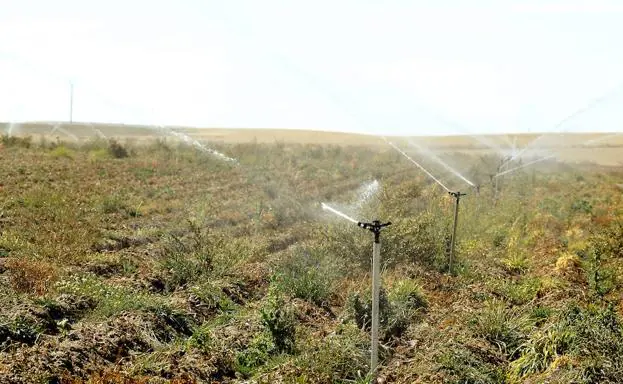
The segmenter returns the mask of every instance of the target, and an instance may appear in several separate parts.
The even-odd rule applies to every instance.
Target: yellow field
[[[145,126],[114,124],[37,122],[14,125],[12,134],[20,136],[31,136],[37,140],[42,137],[49,139],[58,138],[62,140],[87,140],[94,137],[112,137],[137,143],[157,138],[172,137],[170,130],[181,132],[199,141],[231,144],[252,142],[265,143],[281,142],[286,143],[368,146],[387,146],[381,137],[373,135],[336,132],[284,129],[205,128],[171,127],[164,128]],[[392,137],[388,139],[404,147],[408,146],[407,140],[414,140],[420,145],[438,152],[448,151],[480,154],[492,152],[491,144],[508,151],[512,142],[520,149],[539,138],[533,146],[544,150],[553,150],[559,160],[577,163],[588,162],[606,166],[620,165],[623,161],[623,133],[616,136],[612,133],[577,133],[569,134],[553,133],[545,134],[531,133],[529,134],[489,135],[469,136],[465,135],[449,136],[430,136]],[[4,127],[4,132],[8,131],[9,123],[0,123],[0,127]],[[607,140],[599,140],[607,136]]]

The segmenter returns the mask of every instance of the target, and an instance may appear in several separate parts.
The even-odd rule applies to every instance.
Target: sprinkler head
[[[381,230],[384,227],[391,225],[391,222],[383,223],[382,224],[379,220],[375,220],[370,223],[358,222],[357,225],[362,228],[367,229],[374,233],[375,237],[375,242],[378,243]]]
[[[462,196],[466,196],[466,193],[462,193],[459,191],[455,192],[448,192],[450,195],[458,199],[459,198]]]

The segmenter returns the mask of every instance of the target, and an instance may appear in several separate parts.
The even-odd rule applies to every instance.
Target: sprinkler
[[[372,317],[371,340],[371,357],[370,372],[373,381],[375,377],[378,363],[378,343],[379,321],[379,304],[380,282],[380,235],[382,228],[389,226],[392,222],[382,223],[378,220],[375,220],[370,223],[357,222],[357,225],[362,228],[370,230],[374,235],[372,269]]]
[[[507,168],[511,161],[513,161],[513,157],[511,156],[507,156],[502,158],[498,167],[497,168],[496,175],[492,176],[495,178],[494,183],[494,201],[497,201],[498,196],[499,192],[499,177],[495,177],[498,175],[505,169],[503,168]]]
[[[449,264],[448,271],[451,272],[452,270],[452,262],[454,255],[455,243],[456,237],[456,233],[458,221],[459,204],[461,196],[467,195],[458,191],[456,192],[447,192],[455,198],[454,216],[453,225],[452,235],[450,244],[449,259]]]
[[[376,372],[378,364],[378,343],[379,321],[379,306],[380,284],[380,233],[383,228],[391,225],[391,222],[381,223],[378,219],[369,223],[358,221],[338,210],[329,206],[324,203],[320,203],[323,209],[351,222],[364,229],[371,231],[374,235],[372,266],[372,316],[371,339],[371,356],[370,373],[373,381],[376,376]]]

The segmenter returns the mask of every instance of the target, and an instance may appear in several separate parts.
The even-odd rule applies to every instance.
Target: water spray
[[[407,154],[403,151],[397,146],[391,142],[387,141],[387,140],[384,136],[383,138],[386,142],[414,164],[425,173],[438,184],[447,192],[451,192],[451,190],[447,187],[438,179],[434,176],[421,165],[413,159]]]
[[[343,213],[331,207],[324,203],[321,203],[322,209],[325,210],[329,211],[353,223],[357,224],[359,223],[358,221]]]
[[[471,186],[475,188],[475,184],[469,180],[460,173],[445,162],[439,157],[433,153],[429,150],[417,144],[411,140],[409,140],[409,144],[415,147],[421,152],[425,154],[430,157],[441,165],[447,170],[457,177]]]
[[[452,270],[452,264],[454,256],[456,236],[456,232],[458,224],[458,220],[459,204],[461,196],[466,196],[466,194],[459,191],[455,192],[447,192],[455,198],[454,215],[452,235],[450,245],[449,255],[448,270],[451,274]]]
[[[588,104],[583,107],[576,110],[572,113],[559,121],[551,130],[555,130],[561,127],[565,124],[583,114],[589,111],[603,103],[612,97],[616,96],[623,88],[623,82],[613,89],[598,97],[591,100]],[[520,157],[528,148],[532,146],[540,140],[546,135],[542,134],[536,138],[531,141],[518,152],[517,155],[512,157],[511,160],[513,160]],[[565,132],[564,128],[560,133]]]
[[[606,140],[607,140],[623,135],[623,132],[618,132],[620,133],[616,133],[603,136],[587,141],[586,142],[581,145],[584,146],[595,144]]]
[[[380,185],[376,179],[371,182],[361,187],[358,196],[356,203],[354,203],[354,207],[361,209],[364,205],[367,202],[376,194]]]
[[[553,158],[557,156],[555,155],[550,155],[545,157],[531,161],[522,165],[500,172],[493,176],[494,177],[496,181],[496,186],[497,184],[497,180],[499,177],[509,173],[511,173],[537,163],[545,161]]]
[[[172,129],[168,129],[167,133],[170,133],[183,141],[187,144],[190,144],[202,151],[208,153],[225,161],[230,162],[237,164],[238,162],[235,158],[229,157],[222,153],[214,149],[207,147],[198,141],[183,133],[176,131]]]
[[[372,313],[371,336],[371,349],[370,374],[373,381],[376,376],[378,365],[379,324],[379,302],[381,281],[380,276],[380,251],[381,243],[380,238],[381,230],[385,227],[391,225],[391,222],[383,223],[379,220],[375,220],[370,223],[358,221],[343,213],[321,202],[322,208],[331,212],[355,224],[359,227],[371,231],[374,235],[372,265]]]
[[[449,266],[449,271],[452,272],[452,260],[454,256],[454,251],[456,239],[456,231],[458,223],[458,219],[459,203],[461,197],[467,195],[458,191],[452,191],[448,188],[418,163],[410,157],[403,151],[395,145],[384,138],[389,144],[422,170],[429,176],[445,189],[447,193],[455,198],[454,217],[452,234],[450,242],[450,249],[448,250]],[[469,184],[478,190],[480,189],[470,182]]]
[[[54,124],[49,134],[53,134],[57,131],[62,133],[69,137],[73,140],[77,142],[81,141],[80,140],[76,135],[61,127],[61,122]]]

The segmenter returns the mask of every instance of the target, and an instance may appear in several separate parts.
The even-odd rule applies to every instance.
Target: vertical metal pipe
[[[494,188],[494,202],[496,202],[498,197],[498,183],[499,177],[495,177]]]
[[[371,341],[371,363],[370,367],[373,383],[377,375],[378,358],[379,320],[379,309],[380,283],[380,240],[378,236],[375,236],[375,240],[373,246],[372,273],[372,291],[373,295],[372,300],[372,318]]]
[[[458,214],[460,195],[460,191],[455,197],[454,217],[452,237],[451,240],[450,250],[449,265],[449,272],[452,272],[452,263],[454,255],[455,244],[458,219]]]

